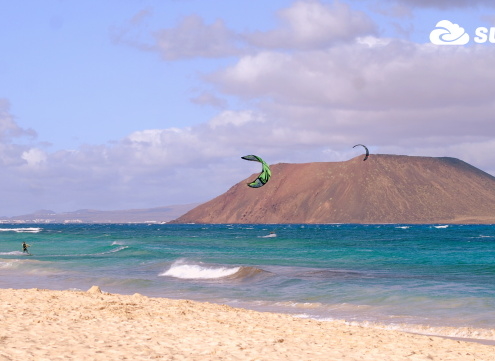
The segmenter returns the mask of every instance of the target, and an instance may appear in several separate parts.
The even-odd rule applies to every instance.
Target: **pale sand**
[[[367,360],[371,361],[394,360],[478,360],[495,361],[495,346],[413,334],[348,325],[342,322],[325,322],[295,318],[288,315],[258,312],[209,303],[146,297],[137,294],[132,296],[99,293],[99,288],[89,292],[0,289],[0,360],[50,360],[176,360],[295,360]]]

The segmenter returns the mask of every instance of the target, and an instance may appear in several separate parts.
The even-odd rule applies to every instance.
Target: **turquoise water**
[[[323,320],[337,319],[362,324],[426,333],[465,337],[495,339],[495,226],[483,225],[182,225],[157,224],[111,225],[68,224],[64,225],[42,224],[27,225],[1,224],[0,229],[0,288],[43,288],[59,290],[86,290],[95,284],[106,292],[128,294],[139,293],[155,297],[182,298],[219,303],[263,311],[280,312]],[[22,240],[30,244],[31,257],[22,253]]]

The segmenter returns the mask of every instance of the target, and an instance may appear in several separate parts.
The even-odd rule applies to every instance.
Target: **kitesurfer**
[[[23,249],[23,253],[28,253],[29,255],[28,248],[29,247],[31,246],[28,243],[27,245],[25,241],[23,241],[22,245]]]

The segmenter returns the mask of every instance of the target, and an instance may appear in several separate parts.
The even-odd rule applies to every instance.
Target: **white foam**
[[[466,338],[471,339],[495,341],[495,329],[483,329],[468,327],[448,327],[424,325],[404,324],[406,323],[396,324],[383,324],[372,322],[345,322],[352,325],[357,325],[364,327],[376,328],[401,331],[426,335],[449,337]]]
[[[125,249],[130,248],[127,246],[121,246],[116,248],[105,252],[97,253],[99,255],[114,253],[118,252]]]
[[[348,325],[369,328],[391,330],[426,335],[445,337],[461,338],[475,340],[495,341],[495,329],[486,329],[466,327],[445,327],[439,326],[437,327],[428,325],[400,323],[401,324],[387,324],[378,322],[366,321],[348,321],[344,319],[328,317],[324,318],[316,318],[312,315],[304,313],[292,315],[297,318],[314,319],[319,321],[328,322],[336,322]]]
[[[270,233],[270,234],[263,236],[260,237],[262,238],[272,238],[277,237],[277,234],[275,233]]]
[[[42,231],[42,228],[36,227],[28,227],[26,228],[0,228],[0,232],[7,232],[26,233],[38,233]]]
[[[10,252],[0,252],[0,255],[25,255],[27,254],[20,251],[12,251]]]
[[[17,261],[15,260],[12,260],[8,261],[0,261],[0,269],[12,268],[13,267],[15,262]]]
[[[230,276],[234,274],[239,271],[240,267],[222,267],[206,266],[194,264],[185,264],[181,261],[177,261],[172,264],[168,270],[158,275],[161,276],[168,276],[183,279],[215,279]]]
[[[279,306],[294,308],[311,309],[317,309],[322,307],[322,304],[318,302],[303,302],[285,301],[281,301],[279,302],[275,302],[274,305]]]

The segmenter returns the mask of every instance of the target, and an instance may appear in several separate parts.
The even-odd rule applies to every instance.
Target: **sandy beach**
[[[96,286],[87,291],[57,291],[33,289],[0,289],[0,360],[154,360],[316,360],[462,360],[493,361],[495,357],[495,346],[436,337],[362,327],[339,322],[321,322],[314,320],[294,318],[288,315],[258,312],[209,303],[146,297],[141,295],[123,295],[103,293]]]

